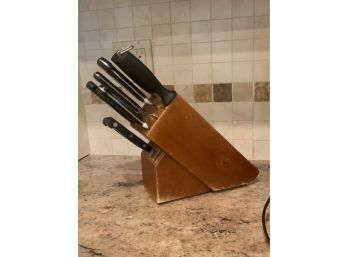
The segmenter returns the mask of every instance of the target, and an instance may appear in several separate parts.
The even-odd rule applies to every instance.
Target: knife
[[[140,106],[124,93],[111,82],[102,74],[99,72],[95,72],[93,76],[94,78],[104,86],[106,86],[112,94],[116,96],[126,105],[138,114],[140,114],[142,111]]]
[[[116,52],[111,59],[124,73],[142,88],[146,91],[152,94],[156,93],[157,95],[161,97],[163,105],[166,106],[170,104],[172,100],[176,97],[177,93],[173,90],[169,90],[165,88],[149,69],[137,58],[128,50],[133,49],[129,47],[125,49],[129,51],[121,50]]]
[[[142,149],[151,154],[153,152],[153,148],[138,137],[129,130],[114,119],[112,117],[108,117],[103,119],[103,124],[108,127],[113,129],[126,138],[135,145]]]
[[[143,92],[139,90],[137,86],[126,77],[118,70],[112,65],[113,64],[103,57],[102,57],[97,60],[97,64],[112,77],[119,83],[123,86],[139,100],[143,102],[145,104],[151,104],[152,106],[152,102],[147,98]]]
[[[102,86],[98,86],[91,81],[87,82],[86,87],[96,94],[99,97],[115,110],[122,116],[130,122],[132,123],[136,123],[140,124],[143,128],[148,128],[148,125],[141,119],[136,115],[135,115],[131,112],[117,99],[110,94],[107,89]]]

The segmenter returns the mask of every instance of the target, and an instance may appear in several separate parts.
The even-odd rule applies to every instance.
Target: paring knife
[[[103,119],[103,124],[113,129],[126,138],[135,145],[142,149],[151,154],[153,152],[153,148],[126,128],[121,124],[111,117],[107,117]]]
[[[111,93],[117,97],[123,102],[137,114],[141,114],[141,107],[136,103],[129,97],[118,88],[111,82],[102,74],[99,72],[95,72],[93,75],[94,78],[104,86],[105,86],[109,89]]]
[[[102,57],[97,60],[97,64],[113,78],[119,83],[123,86],[139,100],[143,102],[145,104],[152,104],[150,100],[146,97],[144,93],[139,90],[137,86],[126,77],[118,70],[112,65],[113,64],[103,57]]]
[[[148,128],[148,125],[136,115],[135,115],[131,112],[109,93],[107,89],[102,86],[98,86],[91,81],[87,82],[86,87],[96,94],[99,97],[115,110],[122,116],[130,122],[132,123],[136,123],[140,124],[143,128]]]
[[[169,105],[172,100],[177,96],[176,92],[171,90],[166,89],[148,68],[137,58],[130,52],[121,50],[116,52],[111,59],[125,74],[142,88],[146,91],[152,94],[156,93],[157,95],[161,97],[163,105],[165,106]],[[129,46],[127,49],[131,49]]]

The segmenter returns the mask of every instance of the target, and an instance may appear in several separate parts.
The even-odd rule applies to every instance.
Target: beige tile
[[[210,42],[208,43],[196,43],[192,44],[192,63],[210,63],[211,61],[211,44]]]
[[[132,4],[133,6],[142,5],[146,5],[150,4],[150,0],[132,0]]]
[[[156,4],[152,5],[152,24],[166,24],[170,23],[170,14],[169,3],[163,3],[159,4]]]
[[[214,122],[232,122],[232,103],[230,102],[214,102],[213,107],[213,116]]]
[[[231,61],[232,51],[232,42],[230,41],[222,41],[220,42],[212,42],[212,61],[215,62],[227,62]]]
[[[253,102],[233,102],[233,107],[232,112],[233,110],[232,116],[234,121],[251,121],[253,116]]]
[[[85,11],[92,10],[96,10],[96,1],[98,0],[85,0],[83,1],[79,1],[78,4],[79,11]]]
[[[249,160],[252,160],[253,158],[253,141],[251,140],[232,140],[232,144],[243,156]]]
[[[153,50],[154,64],[158,66],[161,65],[167,65],[172,64],[172,49],[171,45],[165,45],[161,46],[153,46]]]
[[[171,15],[171,22],[173,23],[190,21],[190,5],[189,1],[179,1],[177,2],[172,2],[170,3]]]
[[[211,64],[193,64],[193,83],[196,84],[202,84],[211,83],[212,81],[212,79]]]
[[[103,10],[98,10],[97,13],[98,17],[99,29],[114,29],[114,11],[111,9],[107,9]]]
[[[174,45],[172,46],[173,56],[173,63],[176,64],[190,64],[191,62],[191,44],[180,44],[178,45]]]
[[[213,103],[195,103],[194,106],[195,110],[204,118],[208,121],[213,122],[214,118],[213,117],[213,107],[212,109]]]
[[[214,121],[214,128],[226,139],[232,139],[232,123],[230,122],[220,122]]]
[[[253,130],[253,136],[254,140],[269,140],[270,138],[270,125],[269,121],[254,121]]]
[[[212,41],[220,41],[231,40],[232,38],[232,23],[231,19],[225,19],[221,20],[212,20]]]
[[[178,64],[174,65],[174,84],[177,85],[181,85],[192,84],[192,65],[190,64]]]
[[[205,20],[209,20],[210,18],[210,0],[191,0],[191,19],[192,21]]]
[[[212,85],[210,84],[195,84],[194,86],[193,84],[194,95],[194,99],[196,103],[211,102],[212,102]]]
[[[254,141],[254,160],[270,160],[270,146],[269,141]]]
[[[89,138],[90,153],[96,155],[112,155],[113,153],[112,143],[111,139],[105,138]]]
[[[133,21],[132,8],[130,7],[126,7],[122,8],[118,8],[114,9],[114,14],[115,24],[117,28],[121,28],[134,26],[133,25]]]
[[[153,37],[152,44],[155,45],[162,45],[171,44],[171,32],[170,25],[154,25],[156,26],[152,26],[152,33]]]
[[[172,43],[174,44],[189,43],[191,42],[190,23],[177,23],[171,25],[172,31]]]
[[[108,139],[115,138],[122,138],[122,136],[120,134],[113,130],[108,127],[104,126],[102,122],[87,122],[87,124],[88,134],[89,138],[110,138]]]
[[[126,139],[114,139],[111,141],[112,147],[112,153],[115,155],[128,155],[128,140]]]
[[[270,45],[269,38],[263,38],[261,39],[255,39],[254,42],[254,60],[258,60],[269,59],[270,57]]]
[[[155,73],[155,75],[159,80],[162,84],[166,85],[170,85],[174,83],[173,76],[173,69],[172,65],[160,65],[154,67]]]
[[[194,103],[194,98],[193,85],[175,85],[175,90],[177,93],[178,94],[183,97],[186,101],[190,103]]]
[[[79,13],[79,25],[81,30],[83,31],[96,30],[99,28],[98,23],[97,12],[95,11],[85,11],[87,12],[83,12]]]
[[[90,105],[92,103],[91,100],[91,91],[88,89],[84,87],[85,88],[80,88],[80,92],[81,92],[79,97],[82,97],[78,99],[80,100],[78,101],[82,100],[83,105]]]
[[[99,32],[100,36],[101,46],[102,49],[108,49],[112,48],[112,42],[116,41],[116,35],[115,30],[100,30]]]
[[[232,57],[233,61],[252,61],[253,59],[253,40],[235,40],[232,45],[233,45]]]
[[[133,3],[129,0],[114,0],[114,7],[122,7],[131,6],[132,4]]]
[[[253,83],[249,82],[245,83],[240,83],[236,82],[238,83],[233,83],[233,90],[232,88],[233,94],[233,102],[249,102],[253,101]]]
[[[233,80],[233,82],[252,82],[253,80],[253,63],[250,61],[245,61],[241,62],[233,62],[232,66],[233,72],[233,76],[232,74]]]
[[[86,55],[86,61],[91,63],[92,65],[93,63],[93,67],[97,67],[95,62],[100,56],[102,51],[100,49],[97,49],[93,50],[87,50],[85,51]]]
[[[103,118],[111,116],[115,118],[115,119],[120,117],[113,109],[106,104],[92,104],[90,105],[85,105],[85,110],[86,118],[87,122],[102,122]]]
[[[133,12],[134,26],[138,26],[151,25],[151,15],[150,8],[148,5],[145,5],[141,6],[137,6],[133,7]]]
[[[258,61],[255,61],[254,64],[254,80],[257,81],[270,81],[270,65],[269,60],[262,60]]]
[[[246,140],[245,139],[251,140],[253,136],[253,126],[252,121],[234,121],[233,124],[233,132],[232,139],[242,140],[242,139]]]
[[[254,105],[254,120],[257,121],[269,121],[270,119],[270,103],[268,102],[255,102]]]
[[[191,25],[191,38],[192,42],[210,42],[211,40],[211,25],[210,21],[200,21],[198,22],[192,22]]]
[[[270,36],[270,23],[269,16],[260,16],[254,18],[254,38],[269,38]]]
[[[247,17],[243,18],[234,18],[232,21],[232,32],[233,40],[249,39],[253,39],[254,33],[254,18],[252,17]]]
[[[84,46],[86,50],[93,49],[100,49],[100,40],[99,31],[85,31],[87,32],[82,32],[83,37],[84,41]]]
[[[97,9],[110,9],[114,8],[114,0],[98,0],[96,1],[97,7]]]
[[[254,14],[254,0],[232,0],[232,13],[233,17],[242,17],[253,16]],[[255,0],[257,1],[259,0]]]
[[[120,28],[122,29],[117,29],[116,34],[117,32],[117,41],[124,41],[133,40],[134,38],[134,32],[133,28]]]
[[[152,27],[150,26],[147,26],[143,27],[138,27],[134,28],[134,33],[135,39],[152,39]]]
[[[232,81],[232,63],[230,62],[226,62],[228,63],[213,63],[212,65],[213,83],[231,83]]]
[[[256,0],[255,3],[255,16],[269,15],[270,13],[270,0]]]
[[[232,11],[231,0],[212,0],[211,3],[211,11],[212,19],[216,19],[231,18],[232,16]]]

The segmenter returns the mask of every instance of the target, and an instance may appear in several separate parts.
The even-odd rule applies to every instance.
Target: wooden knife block
[[[224,189],[248,184],[258,176],[259,171],[221,135],[196,111],[180,96],[178,94],[173,101],[166,107],[162,106],[159,99],[154,95],[151,100],[158,105],[153,106],[147,104],[143,108],[143,117],[150,129],[145,129],[136,124],[131,125],[151,141],[157,152],[151,157],[145,152],[142,153],[142,169],[145,187],[147,188],[151,196],[159,203],[207,192],[210,190],[216,191]]]

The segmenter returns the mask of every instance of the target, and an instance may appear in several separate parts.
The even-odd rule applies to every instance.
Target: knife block
[[[145,151],[142,151],[141,156],[142,169],[144,185],[150,195],[157,203],[161,203],[183,198],[208,192],[210,189],[202,182],[194,176],[184,167],[169,155],[153,144],[149,144],[154,148],[154,153],[150,155]]]
[[[178,163],[170,167],[173,170],[181,168],[181,170],[189,173],[203,183],[211,190],[216,191],[248,184],[258,176],[259,171],[221,135],[196,111],[179,95],[165,108],[157,97],[153,94],[152,99],[156,106],[146,105],[143,108],[143,117],[150,129],[145,129],[136,124],[131,125],[160,148],[165,153],[166,159],[170,157]],[[148,165],[142,154],[144,182],[147,175],[147,180],[157,181],[155,182],[146,182],[145,185],[152,193],[154,189],[149,189],[150,183],[157,183],[157,188],[162,186],[161,176],[166,176],[168,173],[159,171],[167,166],[163,164],[155,167],[156,179],[148,175]],[[167,182],[166,187],[170,184],[173,186],[179,185],[175,182]],[[157,191],[157,197],[162,194],[161,191]],[[180,183],[184,182],[185,178],[183,176]],[[192,195],[189,190],[187,196]],[[185,193],[180,195],[184,197]]]

